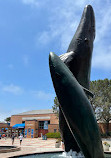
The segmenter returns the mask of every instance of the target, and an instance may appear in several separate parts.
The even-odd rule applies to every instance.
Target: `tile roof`
[[[29,120],[27,121],[32,120],[50,120],[50,119],[49,115],[48,117],[23,117],[22,120]]]
[[[49,114],[53,113],[53,109],[43,109],[45,110],[41,109],[43,110],[34,110],[21,113],[17,114],[14,115],[27,115],[40,114]]]

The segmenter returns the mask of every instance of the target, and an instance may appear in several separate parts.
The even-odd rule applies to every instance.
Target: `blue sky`
[[[96,23],[96,38],[94,44],[93,55],[92,59],[91,80],[94,80],[107,78],[111,79],[111,4],[110,0],[91,0],[93,1],[87,0],[82,1],[80,0],[53,0],[55,1],[47,0],[0,0],[0,121],[3,121],[5,118],[14,114],[30,110],[43,109],[48,109],[52,107],[55,94],[52,83],[49,70],[48,57],[50,51],[54,52],[58,55],[65,53],[79,23],[84,7],[88,4],[92,5],[95,13]]]

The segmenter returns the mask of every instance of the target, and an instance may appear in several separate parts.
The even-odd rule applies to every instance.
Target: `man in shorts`
[[[23,137],[22,133],[19,137],[20,141],[20,145],[21,145]]]

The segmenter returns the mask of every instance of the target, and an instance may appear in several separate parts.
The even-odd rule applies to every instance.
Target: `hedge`
[[[45,134],[47,135],[47,138],[61,138],[60,133],[61,132],[58,132],[54,133],[49,133]]]
[[[104,138],[111,137],[111,131],[107,132],[109,133],[101,133],[101,137]]]

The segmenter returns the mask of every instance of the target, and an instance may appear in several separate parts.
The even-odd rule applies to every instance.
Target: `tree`
[[[105,124],[106,122],[106,131],[108,134],[109,130],[109,122],[111,119],[111,80],[105,79],[103,80],[99,80],[90,82],[90,90],[94,93],[94,97],[92,99],[90,98],[91,103],[93,107],[96,117],[97,120],[100,120],[104,122]]]
[[[4,120],[8,123],[11,121],[11,117],[8,117]]]
[[[57,97],[55,97],[54,102],[54,106],[52,106],[53,111],[56,115],[58,119],[59,116],[59,103]]]

